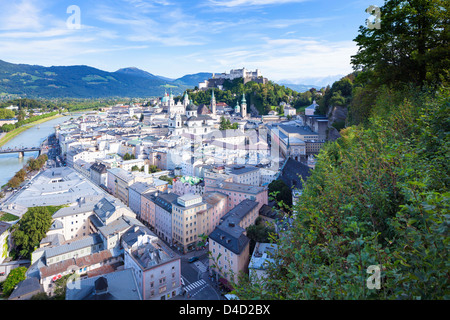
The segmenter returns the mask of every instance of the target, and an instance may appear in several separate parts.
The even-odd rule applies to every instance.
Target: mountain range
[[[303,92],[308,90],[311,88],[315,88],[318,90],[329,85],[331,86],[334,82],[339,80],[346,75],[331,75],[333,76],[315,77],[304,77],[292,79],[283,79],[276,82],[299,92]],[[307,83],[310,85],[305,85]]]
[[[161,76],[154,75],[148,72],[133,67],[120,69],[114,72],[109,72],[83,65],[46,67],[37,65],[17,64],[10,63],[0,60],[0,95],[13,94],[30,98],[61,98],[65,97],[76,98],[134,97],[147,97],[160,96],[167,92],[171,91],[176,95],[180,95],[187,89],[192,88],[212,76],[212,73],[201,73],[190,75],[186,75],[178,79],[171,79]]]
[[[37,65],[15,64],[0,60],[0,95],[16,95],[29,98],[96,98],[119,97],[150,97],[161,96],[166,92],[170,91],[175,95],[182,95],[185,90],[194,88],[201,82],[212,77],[212,73],[204,72],[186,75],[177,79],[173,79],[153,74],[143,70],[133,67],[122,68],[114,72],[105,71],[85,65],[57,66],[46,67]],[[303,85],[297,83],[284,85],[296,91],[303,92],[310,89],[313,85]]]

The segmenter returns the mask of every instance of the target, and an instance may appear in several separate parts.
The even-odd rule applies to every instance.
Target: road
[[[61,151],[58,139],[56,139],[55,135],[50,135],[47,142],[49,148],[47,152],[48,159],[47,163],[47,167],[50,168],[63,166],[64,164],[63,160],[61,158]]]
[[[185,291],[185,295],[175,297],[174,300],[222,300],[224,299],[218,286],[216,285],[214,280],[210,279],[208,271],[208,266],[209,262],[206,248],[200,251],[196,251],[183,255],[181,261],[181,272],[182,280],[184,284],[183,288]],[[198,261],[191,263],[187,260],[194,256],[200,257]]]

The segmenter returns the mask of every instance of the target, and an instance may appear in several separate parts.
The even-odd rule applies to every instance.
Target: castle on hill
[[[263,77],[259,69],[257,69],[254,71],[250,71],[245,68],[239,69],[234,69],[230,70],[230,73],[225,73],[217,74],[213,73],[212,78],[208,79],[203,82],[199,83],[198,88],[201,90],[205,90],[211,88],[217,88],[221,90],[223,89],[223,83],[227,80],[233,80],[239,78],[243,78],[243,83],[245,84],[248,82],[253,81],[259,83],[264,84],[268,83],[268,79]]]

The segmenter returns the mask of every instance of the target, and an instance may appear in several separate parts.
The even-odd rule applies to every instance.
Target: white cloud
[[[40,29],[42,26],[42,6],[37,6],[37,1],[27,0],[23,0],[21,1],[3,1],[1,5],[0,16],[0,30],[15,30],[36,29]]]
[[[248,6],[263,5],[276,5],[288,3],[296,3],[308,1],[310,0],[234,0],[230,1],[222,0],[209,0],[209,3],[212,5],[231,8],[230,7]]]
[[[204,27],[203,22],[198,20],[193,17],[186,14],[179,8],[165,9],[161,9],[153,14],[141,11],[139,5],[128,8],[130,10],[123,10],[123,8],[116,8],[100,6],[96,9],[96,18],[101,21],[114,25],[114,28],[120,32],[123,39],[127,41],[146,43],[151,43],[170,47],[181,46],[202,45],[206,40],[200,31]],[[164,2],[164,6],[170,5]]]
[[[325,77],[331,75],[352,73],[350,62],[350,56],[356,53],[356,45],[351,41],[330,42],[311,38],[283,39],[274,39],[265,37],[261,43],[243,46],[230,47],[226,49],[212,50],[198,54],[193,54],[186,57],[187,60],[192,60],[206,56],[208,57],[208,66],[209,70],[220,70],[221,72],[236,68],[240,68],[245,67],[252,70],[257,68],[261,70],[265,76],[272,80],[306,77]]]

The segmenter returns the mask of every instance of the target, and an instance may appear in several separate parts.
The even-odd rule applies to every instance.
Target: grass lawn
[[[300,107],[296,109],[297,113],[297,114],[301,112],[305,112],[303,111],[305,110],[307,106],[302,106],[304,107]]]
[[[0,212],[0,221],[8,222],[13,221],[15,221],[19,219],[19,217],[12,214],[1,211]]]
[[[34,126],[42,123],[62,116],[62,115],[59,114],[54,116],[42,119],[36,121],[22,126],[11,131],[6,133],[0,140],[0,147],[2,146],[15,137],[26,130]]]

